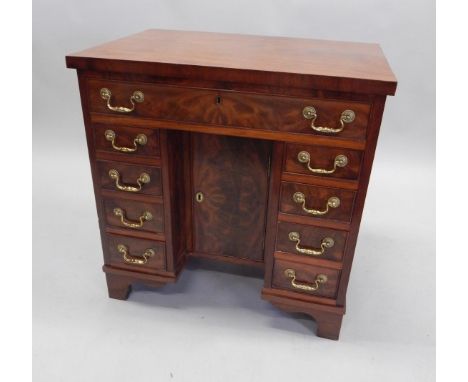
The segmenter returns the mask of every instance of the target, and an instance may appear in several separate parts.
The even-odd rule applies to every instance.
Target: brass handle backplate
[[[309,214],[316,216],[319,216],[324,215],[328,213],[330,208],[336,208],[340,206],[341,202],[339,198],[334,196],[329,198],[327,202],[326,207],[324,210],[309,209],[305,206],[306,200],[306,199],[305,195],[301,192],[296,192],[293,196],[293,200],[295,203],[302,204],[302,210]]]
[[[153,218],[152,214],[148,211],[144,211],[142,215],[138,218],[139,222],[135,222],[127,219],[126,220],[125,213],[121,208],[114,208],[113,212],[115,216],[120,217],[120,220],[123,225],[127,227],[134,228],[139,228],[143,227],[145,221],[149,221],[153,219]]]
[[[329,237],[322,238],[320,249],[304,248],[300,247],[300,243],[301,241],[299,232],[289,232],[289,240],[296,243],[295,248],[298,253],[314,256],[319,256],[324,254],[327,248],[332,248],[335,243],[333,239]]]
[[[302,151],[298,153],[297,158],[299,162],[305,164],[307,169],[312,173],[321,174],[331,174],[335,172],[339,167],[341,168],[345,167],[348,163],[348,159],[345,155],[341,154],[336,156],[334,160],[334,164],[332,169],[327,170],[327,169],[316,168],[312,168],[310,164],[311,158],[310,153],[306,151]]]
[[[313,283],[310,285],[305,283],[301,283],[296,281],[296,274],[295,270],[291,269],[287,269],[283,272],[286,277],[291,279],[291,285],[293,288],[302,290],[307,291],[317,291],[320,287],[320,285],[326,283],[328,280],[327,276],[323,274],[318,274],[315,279]]]
[[[144,96],[143,92],[139,91],[135,91],[130,97],[130,102],[132,106],[130,108],[122,106],[111,106],[111,99],[112,95],[111,91],[107,88],[103,88],[99,91],[102,99],[107,100],[107,106],[110,110],[122,113],[129,113],[135,110],[135,102],[140,103],[144,102]]]
[[[152,249],[146,249],[144,253],[141,255],[136,256],[132,255],[129,254],[129,250],[128,247],[123,244],[118,244],[117,247],[118,252],[122,254],[123,256],[124,261],[131,264],[142,265],[146,264],[147,263],[149,258],[154,256],[156,252]]]
[[[111,142],[113,149],[114,149],[121,152],[128,153],[135,152],[138,148],[137,144],[142,146],[146,144],[147,142],[147,136],[144,134],[138,134],[133,141],[133,143],[134,147],[120,147],[115,144],[116,137],[116,133],[112,130],[106,130],[104,134],[106,139]]]
[[[141,173],[137,181],[138,186],[129,185],[125,185],[120,183],[120,176],[119,172],[115,169],[111,169],[109,172],[109,177],[114,180],[115,180],[115,185],[117,189],[128,192],[139,192],[142,188],[143,184],[146,184],[150,182],[150,176],[146,173],[145,172]]]
[[[341,132],[344,128],[345,124],[349,124],[355,120],[355,115],[354,111],[350,110],[344,110],[341,115],[339,120],[340,126],[339,128],[323,127],[315,126],[315,122],[318,116],[316,109],[312,106],[306,106],[303,110],[303,115],[305,119],[311,119],[311,128],[317,132],[330,133],[337,133]]]

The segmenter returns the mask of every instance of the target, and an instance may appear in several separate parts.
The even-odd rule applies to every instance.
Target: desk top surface
[[[67,56],[67,67],[79,69],[96,69],[95,63],[99,61],[102,65],[107,64],[111,71],[115,63],[131,62],[141,64],[140,72],[144,73],[148,65],[168,65],[262,72],[327,78],[332,80],[349,79],[370,83],[378,94],[394,94],[396,86],[396,79],[381,49],[378,44],[346,42],[280,37],[273,37],[233,34],[163,30],[152,29],[110,42]]]

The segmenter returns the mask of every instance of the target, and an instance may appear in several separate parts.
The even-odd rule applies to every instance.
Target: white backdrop
[[[435,283],[434,192],[435,90],[435,6],[434,1],[414,0],[338,0],[316,1],[296,0],[204,1],[36,0],[33,5],[33,177],[34,355],[35,381],[128,381],[133,374],[140,381],[245,381],[318,379],[336,381],[429,381],[434,379]],[[293,319],[258,299],[262,279],[215,271],[222,267],[194,264],[183,275],[178,284],[156,292],[141,288],[124,303],[107,299],[104,276],[100,271],[102,261],[76,76],[75,71],[65,69],[64,55],[150,28],[159,28],[272,35],[380,43],[399,82],[396,96],[388,98],[348,294],[348,308],[339,342],[326,341],[309,334],[314,323],[306,318]]]

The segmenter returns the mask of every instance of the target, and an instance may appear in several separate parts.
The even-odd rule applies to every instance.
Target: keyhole
[[[215,101],[217,105],[221,104],[221,96],[216,96],[216,97]]]
[[[202,192],[197,192],[195,196],[195,200],[199,203],[203,202],[204,198],[204,196]]]

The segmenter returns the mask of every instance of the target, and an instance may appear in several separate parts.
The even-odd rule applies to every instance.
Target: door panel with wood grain
[[[262,261],[263,255],[268,189],[269,160],[271,151],[271,142],[250,139],[202,134],[194,134],[192,139],[193,149],[193,201],[194,231],[194,248],[195,252],[221,256],[227,256]]]

